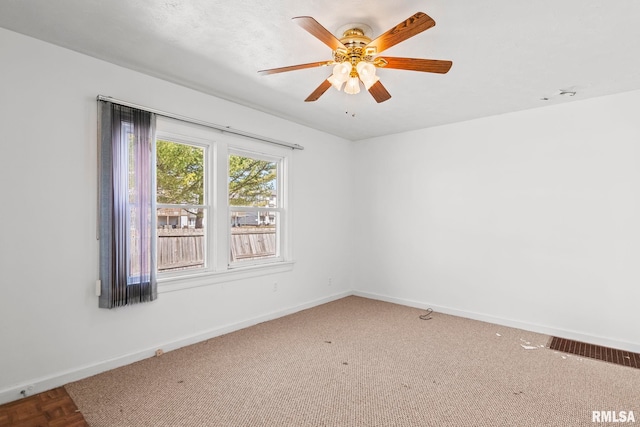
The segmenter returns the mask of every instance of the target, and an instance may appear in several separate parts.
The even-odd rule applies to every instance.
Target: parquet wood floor
[[[12,402],[0,406],[0,427],[10,426],[13,427],[84,427],[88,426],[84,418],[71,398],[63,387],[60,387],[55,389],[28,397]]]

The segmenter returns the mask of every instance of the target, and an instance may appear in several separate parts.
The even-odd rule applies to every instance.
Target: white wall
[[[352,288],[350,259],[351,251],[345,239],[350,227],[341,214],[328,212],[326,206],[347,207],[352,202],[349,169],[352,146],[347,141],[281,119],[10,32],[0,28],[0,190],[1,198],[0,225],[0,403],[19,398],[19,391],[32,383],[34,393],[96,372],[152,355],[155,348],[169,349],[345,295]],[[96,95],[106,95],[177,114],[229,126],[253,133],[302,145],[307,149],[294,152],[292,178],[294,253],[296,264],[290,272],[160,294],[156,302],[113,310],[99,309],[93,286],[98,274],[98,243],[95,238],[96,215]],[[278,281],[278,291],[274,293],[272,284]]]
[[[436,310],[601,344],[640,351],[640,168],[640,90],[628,93],[520,112],[364,141],[356,143],[357,173],[356,210],[358,214],[356,287],[361,294]]]
[[[365,295],[564,336],[640,351],[639,309],[640,279],[640,123],[636,118],[640,99],[639,91],[352,143],[284,120],[0,29],[0,201],[0,403],[16,399],[27,384],[35,384],[32,393],[151,355],[156,348],[170,349],[357,291]],[[160,294],[154,303],[113,310],[98,309],[93,285],[97,277],[96,204],[96,100],[99,94],[304,145],[307,150],[294,152],[293,189],[295,268],[290,272]]]

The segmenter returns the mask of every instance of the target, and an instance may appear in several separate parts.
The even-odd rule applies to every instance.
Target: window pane
[[[176,208],[157,208],[157,267],[159,272],[199,268],[204,268],[205,214],[206,209],[200,208],[191,209],[175,207]]]
[[[269,161],[233,154],[229,156],[229,202],[230,206],[273,207],[277,207],[277,162]]]
[[[204,268],[205,252],[205,227],[206,208],[192,205],[205,205],[205,163],[204,148],[165,140],[156,140],[156,169],[157,203],[165,205],[157,210],[157,270],[161,272],[199,268]]]
[[[200,205],[205,204],[204,197],[204,148],[163,140],[158,140],[156,144],[157,156],[156,162],[157,176],[157,202],[165,204],[183,204]]]
[[[278,213],[273,211],[259,210],[249,212],[231,210],[231,240],[230,242],[231,262],[247,260],[256,260],[270,258],[278,256],[278,240],[277,236],[278,228]]]
[[[277,182],[278,162],[253,157],[248,154],[230,154],[229,159],[229,199],[231,226],[230,241],[230,262],[267,259],[279,256],[278,225],[278,213],[268,208],[278,208]],[[246,209],[233,209],[240,206]]]

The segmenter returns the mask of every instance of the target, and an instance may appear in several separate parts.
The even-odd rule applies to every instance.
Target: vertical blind
[[[98,307],[111,308],[155,300],[157,296],[155,241],[153,237],[155,214],[154,162],[155,156],[155,113],[105,101],[98,101],[99,115],[99,193],[99,207],[100,269],[101,291]]]

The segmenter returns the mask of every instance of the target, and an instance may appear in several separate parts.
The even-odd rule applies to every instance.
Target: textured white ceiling
[[[262,110],[351,140],[355,140],[621,92],[640,88],[640,0],[485,0],[384,1],[360,0],[240,0],[1,0],[0,5],[0,26],[120,65]],[[290,20],[296,16],[312,16],[331,32],[351,22],[368,24],[376,37],[420,10],[436,20],[436,26],[384,52],[390,56],[453,60],[452,71],[444,75],[379,68],[378,74],[393,98],[378,105],[366,91],[354,96],[330,89],[316,102],[306,104],[303,100],[331,73],[329,68],[308,69],[266,76],[257,75],[257,70],[332,59],[330,49]],[[561,88],[577,90],[575,97],[556,95]]]

